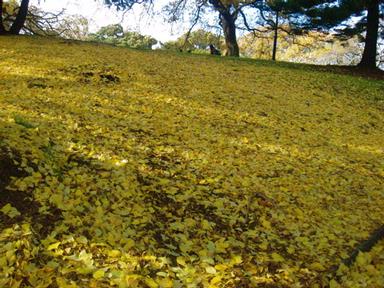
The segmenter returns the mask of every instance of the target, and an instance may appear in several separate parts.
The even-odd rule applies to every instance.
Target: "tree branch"
[[[189,38],[192,30],[194,27],[198,22],[200,18],[200,14],[202,9],[204,5],[204,2],[197,7],[197,11],[191,26],[190,27],[186,34],[184,42],[182,47],[183,49],[185,48]]]

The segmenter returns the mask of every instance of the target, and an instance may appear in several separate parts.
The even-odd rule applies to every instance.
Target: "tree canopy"
[[[80,15],[66,15],[64,10],[57,12],[46,12],[36,6],[29,6],[29,7],[25,21],[20,31],[25,34],[45,36],[57,36],[68,39],[85,40],[89,31],[89,24],[88,19]],[[15,20],[19,9],[19,3],[14,0],[4,3],[3,8],[3,26],[5,31],[9,31]]]
[[[3,4],[4,4],[3,0],[0,0],[0,35],[9,34],[15,34],[13,35],[19,34],[24,25],[28,12],[29,4],[29,0],[22,0],[19,7],[18,8],[15,12],[14,15],[15,16],[8,30],[4,25],[4,17]]]
[[[204,53],[208,49],[209,45],[211,44],[221,49],[224,48],[224,43],[223,37],[219,35],[212,32],[201,29],[197,29],[197,30],[184,34],[174,41],[170,41],[162,43],[162,47],[166,49],[184,51],[194,51]]]
[[[151,49],[153,45],[157,44],[157,40],[150,36],[142,35],[140,33],[132,31],[124,31],[123,27],[119,24],[113,24],[106,26],[102,27],[95,33],[89,34],[88,40],[107,43],[119,46],[143,49]]]
[[[211,0],[205,1],[195,0],[190,3],[186,0],[178,0],[176,1],[171,1],[167,3],[166,8],[170,21],[175,21],[179,20],[181,14],[185,13],[186,7],[191,7],[193,11],[192,14],[192,22],[191,29],[195,26],[206,10],[212,10],[219,14],[218,21],[219,25],[222,29],[225,41],[226,51],[226,55],[231,56],[239,56],[239,48],[237,43],[236,28],[236,22],[239,16],[246,18],[246,14],[242,10],[254,3],[258,2],[262,0],[255,0],[251,2],[247,0],[237,1]],[[152,3],[151,0],[107,0],[103,1],[108,5],[117,7],[119,9],[128,9],[137,3]]]
[[[138,4],[148,3],[152,3],[153,0],[103,0],[105,4],[109,6],[113,6],[120,10],[128,9],[132,8],[133,5]]]
[[[240,56],[237,30],[260,31],[260,27],[264,29],[274,31],[274,40],[272,44],[272,58],[275,59],[278,48],[278,32],[283,30],[285,26],[289,24],[289,33],[300,33],[312,31],[321,31],[329,33],[335,36],[347,38],[358,35],[364,40],[364,48],[359,66],[367,68],[375,68],[381,59],[377,50],[384,33],[379,33],[380,18],[382,19],[384,12],[384,0],[342,0],[338,1],[326,0],[238,0],[234,1],[218,0],[178,0],[176,1],[167,1],[163,12],[167,13],[168,21],[176,21],[180,19],[182,14],[190,13],[191,26],[185,36],[188,38],[198,22],[203,20],[203,15],[217,13],[217,24],[221,29],[224,41],[225,54],[229,56]],[[20,2],[13,0],[5,2],[0,0],[0,34],[19,34],[22,29],[27,32],[42,30],[35,19],[44,19],[44,14],[33,14],[38,18],[28,17],[29,0],[21,0]],[[136,4],[153,4],[153,0],[101,0],[105,5],[122,10],[130,9]],[[151,39],[140,39],[139,35],[130,33],[130,37],[126,32],[124,44],[119,40],[121,45],[133,45],[132,42],[143,41],[148,43],[143,46],[148,47]],[[10,3],[15,7],[15,3],[20,3],[10,15],[5,7]],[[85,22],[75,24],[86,26]],[[65,26],[70,27],[69,22],[66,22]]]
[[[379,34],[379,25],[380,17],[383,17],[384,9],[384,0],[369,0],[365,1],[359,0],[343,0],[339,1],[319,0],[312,1],[296,0],[288,0],[291,9],[301,16],[301,29],[314,29],[331,32],[340,37],[351,37],[355,35],[361,35],[364,40],[364,49],[361,61],[359,65],[368,68],[375,68],[377,64],[377,49]]]

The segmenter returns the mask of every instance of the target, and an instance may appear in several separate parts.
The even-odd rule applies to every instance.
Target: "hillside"
[[[379,242],[370,253],[361,253],[350,269],[344,265],[334,271],[374,230],[384,224],[384,81],[317,71],[308,66],[171,53],[133,50],[108,46],[37,38],[3,37],[0,41],[0,222],[0,287],[322,287],[384,287],[384,241]]]

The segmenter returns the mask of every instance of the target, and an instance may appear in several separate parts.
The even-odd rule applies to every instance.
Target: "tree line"
[[[190,15],[190,29],[185,35],[185,45],[197,23],[206,24],[206,15],[216,14],[216,26],[220,28],[223,39],[225,56],[240,57],[238,30],[247,31],[256,37],[262,33],[272,35],[272,59],[275,60],[282,33],[293,37],[297,35],[308,35],[315,32],[332,35],[335,39],[347,40],[358,37],[363,44],[361,59],[358,65],[363,68],[376,69],[378,61],[378,43],[384,39],[384,28],[380,28],[380,21],[384,23],[384,0],[189,0],[168,1],[162,11],[170,22],[181,21],[186,14]],[[22,0],[17,8],[13,10],[11,15],[5,11],[6,3],[0,0],[0,35],[19,34],[23,27],[28,16],[29,6],[29,0]],[[122,10],[128,10],[137,4],[152,5],[154,0],[101,0],[105,5]],[[108,28],[120,29],[119,31],[114,31],[116,44],[129,43],[131,38],[140,37],[139,35],[128,35],[117,26]],[[148,38],[144,40],[148,45],[154,41]],[[11,24],[5,25],[6,20],[9,24],[11,19]]]

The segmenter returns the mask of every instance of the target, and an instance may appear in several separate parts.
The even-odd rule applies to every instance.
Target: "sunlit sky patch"
[[[133,30],[146,35],[150,35],[161,41],[165,41],[175,39],[183,33],[187,28],[179,23],[176,25],[171,25],[165,21],[164,22],[163,16],[155,16],[151,17],[139,6],[135,6],[133,10],[124,14],[122,11],[117,11],[112,8],[110,9],[104,5],[101,0],[84,0],[80,1],[72,0],[64,0],[60,1],[50,0],[42,1],[36,0],[32,0],[31,4],[39,7],[46,11],[60,11],[65,8],[67,14],[79,14],[84,16],[90,20],[90,28],[91,32],[95,32],[99,28],[111,24],[121,23],[126,30]],[[154,12],[158,11],[164,3],[164,1],[158,1],[154,8]]]

